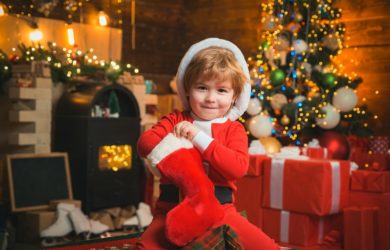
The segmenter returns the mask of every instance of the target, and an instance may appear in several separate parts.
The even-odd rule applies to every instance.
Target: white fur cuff
[[[179,138],[175,136],[171,133],[169,133],[168,135],[161,140],[147,157],[147,158],[150,162],[150,169],[155,175],[160,176],[162,176],[161,175],[156,167],[157,164],[166,157],[175,151],[182,148],[192,148],[193,144],[188,140],[183,138]]]

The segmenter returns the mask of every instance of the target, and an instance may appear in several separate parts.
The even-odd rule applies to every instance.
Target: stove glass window
[[[99,169],[102,171],[108,170],[113,171],[118,171],[124,169],[131,169],[132,165],[132,149],[131,145],[105,145],[99,147]]]

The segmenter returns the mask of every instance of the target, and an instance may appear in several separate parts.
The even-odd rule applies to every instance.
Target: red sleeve
[[[137,144],[138,154],[142,157],[146,157],[161,140],[169,133],[173,131],[173,127],[180,121],[184,119],[182,113],[178,111],[175,111],[163,117],[158,123],[148,130],[143,133],[140,137]]]
[[[241,124],[237,122],[233,122],[229,129],[228,128],[227,134],[225,137],[225,142],[220,141],[214,137],[214,139],[203,153],[204,160],[208,161],[213,168],[228,180],[236,180],[244,175],[247,171],[249,162],[248,149],[248,142],[247,135],[244,128]]]

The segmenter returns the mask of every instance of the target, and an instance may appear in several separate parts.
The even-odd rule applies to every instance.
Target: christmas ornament
[[[263,26],[266,30],[271,31],[277,30],[276,29],[278,25],[278,18],[272,15],[268,16],[263,19]]]
[[[271,107],[276,111],[282,110],[281,109],[288,101],[285,95],[280,93],[279,93],[272,95],[271,99],[270,104],[271,102]]]
[[[334,87],[335,83],[337,78],[336,77],[333,73],[325,73],[323,76],[323,85],[328,88],[330,88]]]
[[[306,100],[306,97],[302,95],[300,95],[296,96],[293,100],[293,103],[300,103]]]
[[[281,119],[281,124],[287,126],[290,122],[290,118],[285,114]]]
[[[76,12],[78,8],[78,2],[75,0],[67,0],[65,1],[64,2],[64,7],[66,11],[71,12]]]
[[[271,84],[274,86],[278,86],[282,84],[284,84],[283,83],[285,79],[285,74],[283,70],[279,69],[276,69],[271,72],[270,77]]]
[[[250,99],[247,110],[245,111],[250,115],[256,115],[260,113],[262,109],[262,108],[261,104],[258,98],[253,98],[251,99]]]
[[[338,39],[336,35],[332,34],[323,38],[322,40],[324,47],[325,47],[333,51],[337,50],[339,47]]]
[[[310,76],[312,71],[312,65],[310,63],[304,62],[302,65],[302,66],[304,69],[307,75]]]
[[[331,129],[337,126],[340,120],[340,114],[336,109],[336,108],[329,104],[328,104],[320,110],[326,113],[324,118],[317,118],[316,120],[316,124],[320,127],[324,129]]]
[[[288,28],[286,29],[293,33],[295,33],[300,32],[298,31],[302,28],[301,27],[298,23],[292,23],[288,24],[286,28]]]
[[[353,89],[346,87],[345,87],[337,89],[334,93],[332,105],[337,108],[342,112],[348,112],[352,110],[356,106],[358,99],[357,95]]]
[[[282,31],[278,36],[275,43],[274,48],[280,51],[287,51],[289,49],[290,45],[290,34],[288,32],[284,31]]]
[[[269,116],[263,115],[258,115],[256,116],[251,118],[249,122],[249,130],[252,135],[257,138],[263,137],[267,137],[271,135],[272,134],[273,126]]]
[[[57,6],[58,2],[58,0],[34,0],[33,3],[36,7],[37,11],[43,14],[44,14],[45,17],[49,16],[53,9]]]
[[[334,159],[346,160],[349,158],[350,152],[350,146],[347,137],[343,134],[332,131],[327,131],[323,133],[322,133],[320,137],[318,138],[320,145],[328,150],[328,154]]]
[[[303,17],[301,13],[296,13],[295,16],[295,20],[299,22],[303,20]]]
[[[281,143],[275,138],[273,137],[261,137],[263,138],[259,138],[260,143],[262,144],[267,154],[272,154],[280,152],[280,150],[282,147]]]
[[[293,42],[294,51],[295,50],[297,54],[301,54],[308,51],[308,46],[306,42],[300,39],[298,39]]]

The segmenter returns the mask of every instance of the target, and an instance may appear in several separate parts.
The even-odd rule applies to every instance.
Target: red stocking
[[[172,141],[178,140],[179,143],[182,139],[170,138],[164,147],[169,146],[170,150],[176,150],[161,158],[156,166],[163,176],[164,176],[178,187],[184,195],[182,202],[167,214],[166,229],[167,238],[173,243],[179,246],[182,246],[190,242],[195,238],[203,234],[215,224],[221,221],[224,215],[224,211],[214,194],[214,186],[205,173],[202,163],[200,153],[194,148],[177,147]],[[161,143],[155,149],[163,145]],[[156,151],[154,149],[151,154]]]

